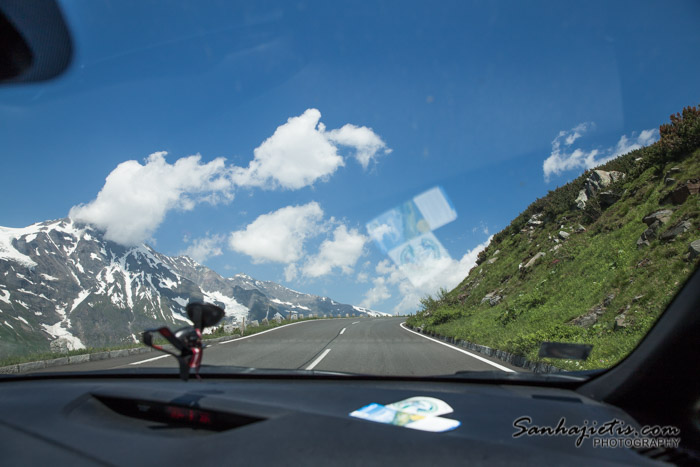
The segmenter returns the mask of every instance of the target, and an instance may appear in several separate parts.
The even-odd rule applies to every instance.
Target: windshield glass
[[[0,125],[4,152],[0,241],[0,366],[3,372],[176,368],[175,359],[143,345],[143,331],[191,326],[188,303],[208,302],[224,310],[224,318],[203,329],[204,351],[201,370],[251,368],[423,376],[475,371],[534,373],[609,368],[633,350],[697,266],[699,254],[700,111],[700,61],[700,6],[696,1],[623,3],[595,2],[119,2],[59,2],[72,39],[74,56],[66,72],[52,81],[0,86]],[[153,345],[173,344],[161,331],[153,331]]]

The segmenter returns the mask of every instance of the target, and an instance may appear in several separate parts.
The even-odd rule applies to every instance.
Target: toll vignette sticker
[[[386,405],[372,403],[350,413],[350,416],[374,422],[394,425],[417,430],[432,432],[443,432],[452,430],[460,426],[461,422],[457,420],[445,418],[438,416],[453,412],[452,408],[445,402],[435,398],[418,396]]]

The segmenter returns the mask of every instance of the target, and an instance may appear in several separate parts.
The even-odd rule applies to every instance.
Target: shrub
[[[660,125],[660,138],[659,145],[664,152],[667,159],[673,159],[691,152],[700,146],[700,109],[694,106],[687,106],[682,112],[670,116],[671,123]]]

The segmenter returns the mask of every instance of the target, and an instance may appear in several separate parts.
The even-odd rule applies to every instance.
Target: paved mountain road
[[[214,343],[205,349],[202,372],[208,366],[237,366],[274,369],[309,369],[380,375],[404,375],[421,376],[451,374],[457,371],[517,371],[516,367],[427,338],[402,327],[405,318],[358,318],[303,321],[239,339]],[[156,352],[146,354],[70,365],[48,369],[41,372],[102,370],[125,368],[176,368],[177,364],[173,358]]]

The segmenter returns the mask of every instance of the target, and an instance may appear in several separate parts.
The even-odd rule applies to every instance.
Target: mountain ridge
[[[329,298],[301,293],[272,282],[257,280],[244,274],[226,278],[186,256],[167,256],[144,244],[133,247],[125,247],[105,239],[100,231],[88,225],[75,222],[68,217],[33,224],[22,228],[0,227],[0,356],[9,356],[33,352],[48,352],[54,342],[54,348],[73,349],[118,345],[137,341],[141,330],[162,325],[181,326],[188,322],[183,308],[191,300],[202,300],[218,304],[226,310],[225,323],[232,324],[272,317],[278,314],[285,317],[295,314],[307,316],[312,314],[336,316],[350,314],[376,316],[384,313],[336,302]]]

